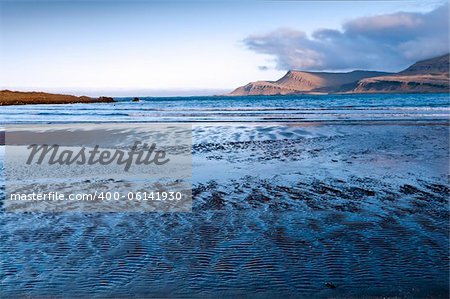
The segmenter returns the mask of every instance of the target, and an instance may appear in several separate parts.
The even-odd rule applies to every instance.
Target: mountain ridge
[[[392,75],[368,78],[358,81],[356,87],[349,92],[358,93],[415,93],[426,93],[449,92],[450,85],[449,66],[449,54],[444,55],[425,60],[419,61],[399,73]]]
[[[389,73],[385,72],[357,70],[343,73],[323,72],[314,72],[294,70],[290,70],[282,77],[275,81],[261,81],[251,82],[243,86],[237,88],[227,95],[231,96],[254,95],[274,95],[328,93],[369,93],[434,92],[448,92],[449,88],[449,53],[433,58],[419,61],[404,70],[397,73]]]

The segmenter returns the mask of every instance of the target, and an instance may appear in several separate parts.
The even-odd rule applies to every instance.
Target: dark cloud
[[[310,38],[302,31],[290,29],[281,29],[262,35],[253,35],[246,38],[244,42],[247,47],[255,52],[274,56],[277,69],[328,70],[367,69],[373,69],[397,71],[416,61],[444,54],[449,52],[449,6],[445,4],[428,13],[410,13],[404,12],[360,18],[344,23],[342,30],[322,29],[315,31]]]

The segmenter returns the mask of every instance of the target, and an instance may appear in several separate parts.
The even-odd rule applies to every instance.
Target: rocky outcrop
[[[295,93],[297,92],[297,90],[282,86],[277,84],[273,82],[263,81],[256,81],[258,82],[253,82],[241,87],[239,87],[229,94],[230,95],[238,96],[245,95],[277,95],[275,94],[283,95]]]
[[[41,92],[23,92],[6,90],[2,90],[0,93],[0,105],[13,105],[36,104],[58,104],[81,103],[106,103],[115,102],[113,98],[109,97],[105,97],[93,98],[85,96],[78,96],[58,94],[47,93]]]
[[[370,78],[359,81],[356,87],[350,92],[359,93],[432,93],[442,93],[449,92],[449,77],[442,75],[416,75],[412,76],[390,76]]]
[[[111,97],[102,96],[96,99],[94,98],[90,98],[92,102],[96,102],[107,103],[115,102],[115,100]]]

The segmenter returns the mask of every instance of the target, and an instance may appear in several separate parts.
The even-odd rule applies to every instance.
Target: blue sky
[[[114,95],[137,94],[199,94],[231,89],[250,81],[280,78],[288,68],[335,71],[359,68],[399,70],[416,58],[442,52],[442,48],[428,46],[418,53],[401,54],[389,52],[404,52],[403,48],[396,48],[384,38],[385,47],[372,55],[371,63],[366,65],[362,59],[349,61],[347,57],[371,50],[377,41],[365,32],[356,39],[354,32],[358,28],[378,24],[371,17],[396,13],[401,11],[412,15],[394,15],[391,19],[404,19],[410,16],[428,21],[427,14],[447,3],[445,1],[199,1],[9,1],[0,0],[0,88],[24,90],[39,90],[91,94],[106,93]],[[316,32],[323,29],[334,30],[342,33],[339,39],[329,43],[329,39],[319,41]],[[364,42],[368,46],[353,53],[345,53]],[[338,63],[329,63],[336,60],[335,55],[343,58]],[[403,47],[412,41],[402,41]],[[387,59],[379,59],[386,52]],[[328,44],[328,49],[324,49],[325,40]],[[366,42],[368,35],[372,44]],[[424,42],[434,44],[433,40]]]

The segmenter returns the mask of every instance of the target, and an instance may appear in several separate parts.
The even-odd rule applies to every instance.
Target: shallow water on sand
[[[363,122],[338,124],[320,123],[197,123],[193,125],[193,213],[66,213],[56,214],[34,213],[19,214],[0,212],[0,297],[34,296],[169,297],[230,297],[244,295],[267,297],[347,297],[380,296],[419,297],[447,297],[449,290],[449,249],[448,176],[449,144],[448,123],[431,121],[412,123],[399,122],[380,124]]]

